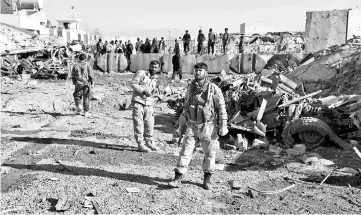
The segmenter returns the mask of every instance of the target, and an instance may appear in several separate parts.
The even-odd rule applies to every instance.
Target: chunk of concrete
[[[259,149],[261,148],[265,148],[269,145],[268,141],[264,138],[260,137],[259,139],[254,139],[252,143],[252,147],[255,148]]]
[[[280,147],[276,146],[270,146],[269,149],[269,151],[275,154],[276,155],[282,154],[280,153],[284,150]]]
[[[300,156],[304,154],[306,150],[306,146],[303,144],[295,144],[293,148],[289,149],[286,150],[287,154],[294,156]]]
[[[31,80],[26,84],[31,85],[33,85],[34,86],[38,84],[39,83],[35,80]]]
[[[104,94],[98,93],[93,93],[91,100],[96,100],[100,101],[104,98]]]
[[[358,142],[355,140],[350,140],[350,144],[354,146],[358,145]]]
[[[319,159],[323,159],[323,157],[317,153],[313,152],[312,153],[308,153],[308,157],[315,157]]]
[[[237,134],[237,141],[236,139],[237,143],[236,146],[241,149],[246,150],[248,149],[248,139],[247,139],[241,134]]]
[[[306,151],[306,146],[303,144],[298,144],[294,145],[293,149],[297,150],[298,151],[302,154],[304,154]]]

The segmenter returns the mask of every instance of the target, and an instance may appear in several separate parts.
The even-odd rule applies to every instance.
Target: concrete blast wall
[[[307,53],[321,50],[336,44],[342,44],[346,43],[347,32],[348,16],[348,10],[335,10],[331,11],[324,11],[306,12],[306,26],[305,33],[306,45],[305,49]]]

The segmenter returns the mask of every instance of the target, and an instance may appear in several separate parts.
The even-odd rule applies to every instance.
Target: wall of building
[[[357,9],[353,9],[349,10],[348,15],[348,23],[347,36],[347,40],[353,38],[353,35],[357,36],[361,36],[361,9],[359,8],[355,8]]]
[[[337,44],[344,44],[346,41],[347,30],[348,14],[348,10],[335,10],[331,11],[322,11],[306,12],[306,23],[305,34],[306,44],[305,48],[306,52],[313,52],[318,51]]]
[[[13,14],[13,0],[2,0],[0,4],[1,15],[2,14]]]
[[[0,14],[0,18],[1,22],[7,24],[12,25],[18,27],[20,27],[20,17],[12,14]]]

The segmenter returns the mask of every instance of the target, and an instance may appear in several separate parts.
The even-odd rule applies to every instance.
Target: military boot
[[[167,184],[169,185],[169,186],[173,188],[179,188],[182,184],[181,180],[183,179],[183,174],[176,172],[175,171],[175,176],[173,180]]]
[[[204,173],[204,179],[203,183],[204,189],[208,190],[212,190],[211,179],[212,174],[210,173]]]
[[[79,99],[74,99],[76,107],[76,114],[79,115],[81,114],[80,101]]]
[[[141,152],[149,152],[152,150],[147,147],[147,145],[146,147],[144,143],[139,143],[138,146],[138,151]]]
[[[155,142],[146,142],[145,146],[153,151],[160,151],[160,148],[157,147],[154,143]]]

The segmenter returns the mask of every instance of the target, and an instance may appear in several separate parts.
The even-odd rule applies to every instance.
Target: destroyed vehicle
[[[266,137],[274,139],[282,139],[282,146],[285,148],[291,148],[294,144],[304,143],[308,149],[313,149],[325,143],[332,142],[342,148],[346,149],[352,146],[345,140],[359,136],[360,130],[350,117],[352,113],[360,109],[360,97],[356,96],[346,97],[340,100],[335,104],[328,104],[329,100],[325,99],[312,99],[311,97],[319,93],[321,91],[304,96],[300,96],[295,93],[291,94],[272,91],[265,83],[257,84],[254,77],[251,82],[249,77],[244,77],[238,80],[229,80],[223,81],[218,77],[212,80],[215,83],[221,88],[224,94],[229,121],[228,122],[231,137],[234,141],[233,145],[239,146],[241,141],[238,134],[247,139],[250,144],[256,139],[262,139]],[[181,112],[181,99],[169,102],[169,107],[176,110],[176,116]],[[263,101],[265,103],[261,114],[260,115]]]

